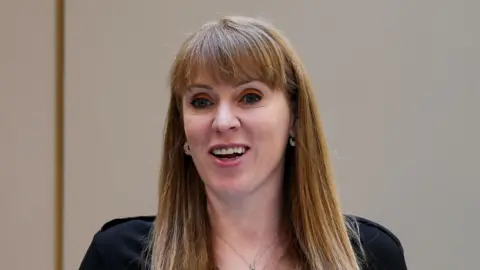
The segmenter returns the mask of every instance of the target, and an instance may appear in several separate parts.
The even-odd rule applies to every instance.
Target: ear
[[[290,91],[288,92],[290,112],[290,118],[289,133],[288,131],[289,136],[295,138],[296,134],[297,116],[298,118],[297,106],[297,102],[296,93],[295,95],[296,90],[294,91]]]
[[[290,136],[294,138],[295,138],[296,134],[296,126],[298,114],[297,109],[297,105],[296,98],[292,97],[290,97],[290,112],[291,112],[290,116],[289,135]]]
[[[295,138],[296,134],[295,135],[296,127],[295,129],[296,123],[296,118],[294,112],[293,114],[292,112],[291,117],[289,128],[289,136],[290,136],[294,138]]]

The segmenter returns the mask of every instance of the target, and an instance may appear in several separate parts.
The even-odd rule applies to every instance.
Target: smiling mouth
[[[215,148],[210,151],[210,155],[211,154],[217,158],[227,160],[237,159],[238,158],[245,154],[249,149],[248,147],[241,146],[238,146],[234,147],[223,147]]]

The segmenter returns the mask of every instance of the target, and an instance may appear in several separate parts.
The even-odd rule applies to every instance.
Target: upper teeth
[[[245,151],[245,147],[229,147],[227,148],[217,148],[212,151],[214,155],[220,155],[235,154],[233,153],[239,154],[243,154]]]

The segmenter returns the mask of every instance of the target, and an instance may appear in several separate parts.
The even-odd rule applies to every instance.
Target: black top
[[[115,219],[103,225],[99,232],[96,233],[80,265],[79,270],[143,270],[143,253],[148,241],[148,236],[153,225],[154,216],[142,216],[119,219]],[[406,270],[407,268],[402,245],[398,238],[390,231],[379,224],[361,217],[354,217],[359,223],[359,228],[361,241],[366,257],[366,265],[361,269],[366,270]],[[354,216],[347,216],[348,219]],[[354,244],[354,248],[359,247]]]

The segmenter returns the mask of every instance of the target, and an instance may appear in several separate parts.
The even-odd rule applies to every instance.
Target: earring
[[[184,151],[186,155],[190,155],[190,148],[187,141],[186,143],[185,141],[184,147]]]
[[[295,138],[291,136],[290,135],[289,142],[291,146],[295,146],[296,142]]]

